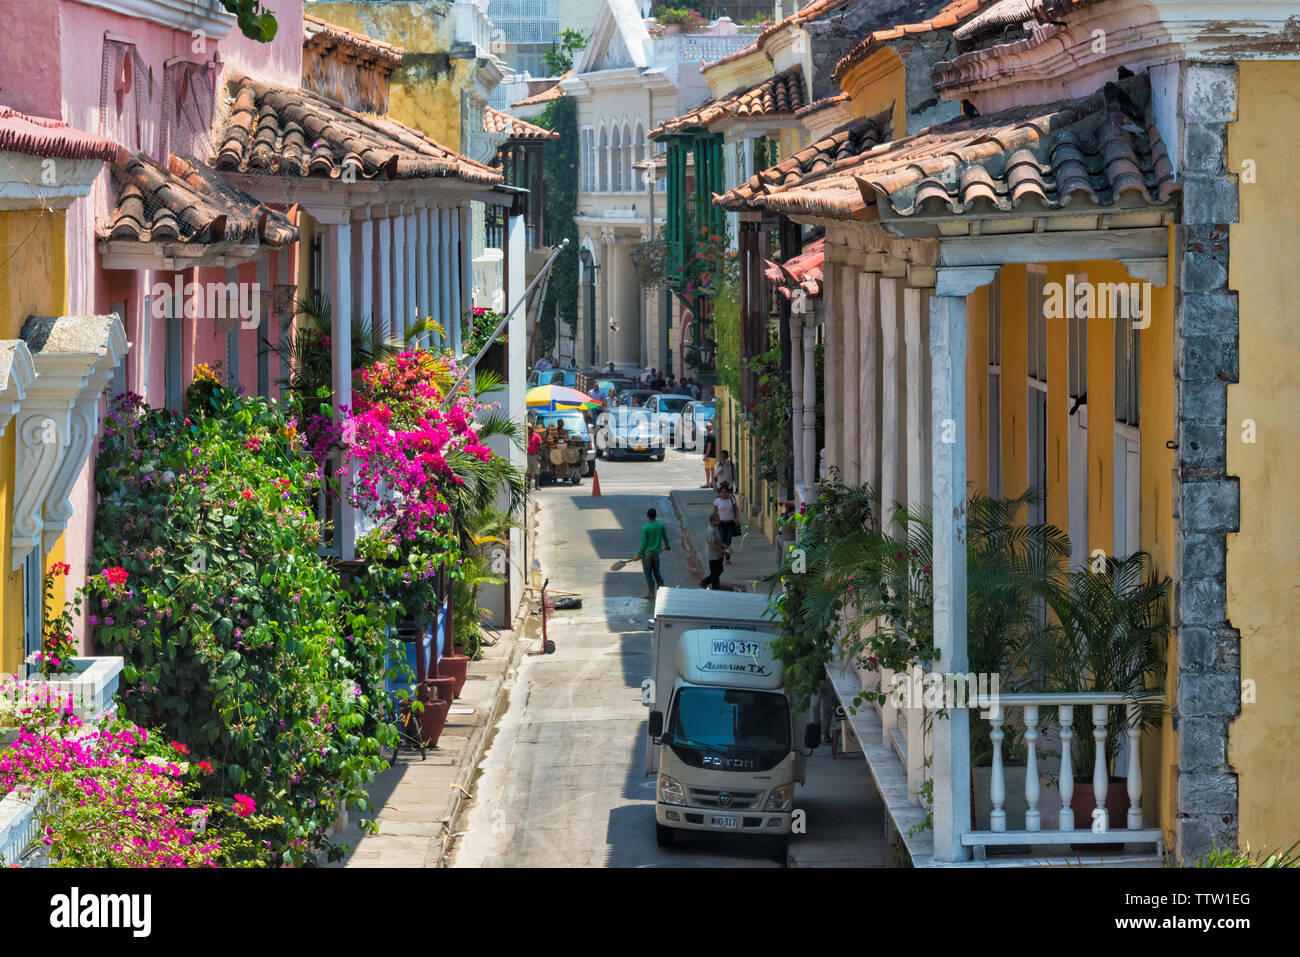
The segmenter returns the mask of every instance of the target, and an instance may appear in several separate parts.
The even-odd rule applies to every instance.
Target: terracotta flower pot
[[[1117,832],[1121,835],[1127,827],[1127,815],[1129,804],[1126,779],[1121,778],[1110,778],[1105,804],[1108,817],[1109,830]],[[1096,807],[1096,801],[1091,780],[1075,782],[1075,788],[1071,801],[1071,808],[1074,813],[1076,829],[1091,829],[1093,812]],[[1077,849],[1104,850],[1117,850],[1123,847],[1122,842],[1117,844],[1087,845],[1071,845]]]
[[[467,679],[468,667],[470,659],[461,653],[449,656],[444,656],[438,663],[439,674],[444,678],[450,678],[454,679],[453,697],[459,698]]]
[[[447,718],[454,694],[454,679],[443,677],[427,680],[422,683],[419,690],[419,698],[423,705],[423,710],[420,716],[421,733],[429,747],[436,747]]]

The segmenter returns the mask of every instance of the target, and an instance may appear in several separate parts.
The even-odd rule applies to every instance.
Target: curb
[[[465,759],[461,763],[447,812],[442,818],[443,830],[439,840],[437,859],[433,866],[441,868],[447,866],[445,859],[453,832],[453,828],[469,789],[501,711],[506,695],[506,680],[517,669],[526,639],[520,629],[514,629],[511,647],[494,694],[486,722],[476,731],[477,738],[473,740]],[[517,620],[521,620],[528,615],[526,611],[517,616]]]

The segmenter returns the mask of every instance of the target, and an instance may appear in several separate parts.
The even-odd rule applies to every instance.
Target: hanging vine
[[[559,138],[548,141],[544,150],[542,176],[545,183],[548,227],[547,244],[553,248],[567,237],[571,247],[557,260],[550,278],[537,326],[540,354],[551,354],[557,339],[556,316],[567,325],[566,336],[572,336],[578,320],[578,230],[574,221],[577,205],[580,142],[574,99],[566,96],[551,101],[535,123],[559,133]]]

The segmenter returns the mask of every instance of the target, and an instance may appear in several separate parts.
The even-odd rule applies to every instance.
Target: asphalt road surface
[[[677,519],[668,498],[669,489],[698,487],[704,479],[699,455],[670,449],[665,461],[598,461],[602,498],[591,498],[592,484],[543,486],[538,555],[553,590],[581,594],[581,610],[556,612],[547,626],[558,650],[551,655],[524,658],[509,690],[510,698],[457,827],[451,866],[582,867],[778,867],[768,842],[736,836],[680,836],[674,847],[659,849],[654,836],[654,777],[643,776],[647,712],[641,701],[641,681],[650,672],[650,605],[639,561],[613,572],[612,564],[635,555],[646,508],[655,507],[669,528],[672,550],[663,556],[662,571],[667,586],[693,585]],[[831,762],[825,747],[809,763],[809,786],[798,803],[808,808],[809,838],[819,834],[837,850],[820,860],[811,843],[795,842],[791,861],[882,866],[888,858],[879,817],[860,756]]]

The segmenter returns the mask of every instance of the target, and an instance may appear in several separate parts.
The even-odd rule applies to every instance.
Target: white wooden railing
[[[984,711],[974,711],[971,719],[989,722],[993,747],[989,791],[991,807],[987,831],[971,828],[960,839],[966,846],[1005,845],[1094,844],[1118,843],[1162,845],[1162,830],[1144,827],[1142,804],[1141,734],[1140,710],[1145,705],[1162,703],[1164,694],[1157,693],[1136,698],[1124,693],[1069,693],[998,694],[996,703]],[[1024,786],[1025,809],[1022,828],[1009,826],[1006,804],[1008,796],[1003,751],[1008,714],[1020,711],[1027,753]],[[1125,827],[1111,821],[1106,807],[1110,784],[1106,758],[1107,726],[1112,708],[1122,708],[1127,737],[1120,757],[1125,763],[1128,804]],[[1071,805],[1076,791],[1071,751],[1076,735],[1075,715],[1086,710],[1090,713],[1095,754],[1091,782],[1091,819],[1077,822]],[[1055,792],[1059,802],[1054,828],[1044,829],[1042,803],[1044,795],[1040,770],[1057,778]],[[1044,708],[1058,709],[1057,731],[1049,737],[1041,726]],[[1055,745],[1055,754],[1045,758],[1042,753],[1047,745]]]
[[[1157,860],[1163,852],[1163,833],[1159,827],[1146,827],[1143,816],[1140,707],[1163,702],[1163,694],[1156,693],[1138,698],[1119,693],[994,694],[986,707],[973,701],[967,710],[970,722],[987,722],[993,746],[992,768],[971,769],[972,778],[956,781],[951,768],[934,767],[928,722],[935,719],[922,700],[889,698],[869,704],[879,722],[881,748],[866,748],[869,760],[897,761],[898,774],[905,772],[907,806],[922,807],[921,784],[931,779],[934,788],[968,789],[990,808],[981,816],[972,805],[970,818],[957,825],[959,841],[983,861],[986,846],[1021,848],[1025,855],[1042,859],[1048,854],[1034,849],[1065,845],[1122,845]],[[1111,782],[1107,771],[1105,741],[1108,718],[1114,708],[1123,709],[1127,735],[1119,759],[1124,767],[1128,805],[1124,822],[1111,822],[1106,807]],[[1070,751],[1085,713],[1090,718],[1096,751],[1090,783],[1076,782]],[[1003,745],[1012,726],[1023,726],[1027,753],[1022,786],[1017,773],[1009,788]],[[861,690],[887,692],[894,684],[894,672],[857,663],[851,666]],[[1081,787],[1091,787],[1089,807],[1098,809],[1086,820],[1076,821],[1071,804]],[[1058,718],[1050,729],[1043,721],[1045,709],[1056,709]],[[889,813],[897,818],[899,809],[890,804]]]

